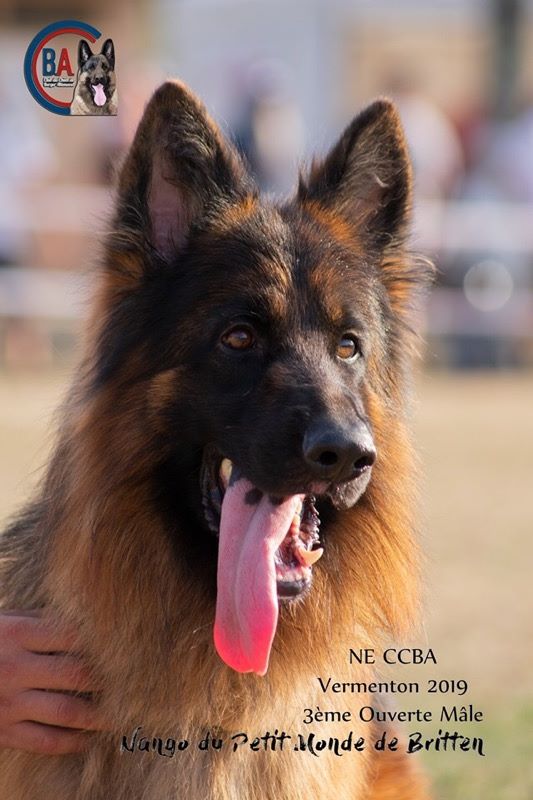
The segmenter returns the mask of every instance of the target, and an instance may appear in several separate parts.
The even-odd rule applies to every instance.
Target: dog
[[[77,80],[70,108],[70,115],[117,115],[118,95],[116,85],[114,44],[110,38],[105,41],[99,54],[94,55],[87,40],[81,39],[78,46],[78,67]]]
[[[410,253],[407,242],[411,201],[411,167],[399,117],[391,101],[380,98],[356,116],[326,157],[301,175],[294,198],[280,203],[261,198],[240,154],[227,142],[199,100],[181,82],[167,81],[151,97],[119,175],[114,219],[104,241],[100,276],[81,363],[62,413],[60,436],[39,496],[0,538],[2,606],[41,608],[78,629],[85,657],[101,688],[98,698],[109,732],[91,734],[85,754],[53,757],[8,752],[0,756],[0,795],[11,800],[177,800],[297,800],[428,800],[428,790],[411,755],[373,748],[382,730],[359,715],[374,703],[375,666],[350,662],[349,651],[376,647],[409,631],[417,615],[417,546],[413,537],[417,479],[408,427],[410,363],[416,348],[412,324],[413,304],[430,277],[430,265]],[[329,679],[358,687],[356,693],[325,691]],[[346,739],[364,742],[358,752],[333,752]],[[308,735],[331,743],[319,754],[309,747]]]

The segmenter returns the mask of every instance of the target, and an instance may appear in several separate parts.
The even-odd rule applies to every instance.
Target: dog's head
[[[90,46],[86,40],[81,39],[78,48],[78,83],[84,86],[91,101],[96,107],[103,107],[110,99],[115,88],[115,80],[114,73],[115,61],[114,44],[110,38],[105,41],[99,54],[93,54]]]
[[[118,210],[107,253],[110,276],[95,385],[115,384],[127,396],[133,385],[143,388],[143,411],[134,424],[143,428],[144,453],[139,451],[136,464],[145,472],[149,450],[153,503],[166,517],[168,530],[191,557],[191,570],[218,563],[216,643],[223,658],[238,670],[265,672],[278,613],[278,596],[290,600],[307,592],[335,519],[359,503],[388,445],[380,433],[386,408],[394,409],[404,368],[411,287],[422,280],[422,268],[403,254],[411,197],[411,168],[397,112],[391,102],[380,99],[356,117],[324,160],[313,164],[291,200],[279,205],[261,199],[239,155],[225,141],[201,104],[178,82],[162,85],[149,103],[120,176]],[[213,569],[207,569],[208,580],[214,583]]]

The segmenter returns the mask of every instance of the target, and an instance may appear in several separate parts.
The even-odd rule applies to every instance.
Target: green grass
[[[425,753],[423,759],[433,777],[436,800],[531,800],[533,796],[533,700],[528,703],[509,707],[496,705],[487,708],[487,722],[461,726],[461,733],[468,736],[482,736],[484,741],[485,758],[473,752],[441,753]]]

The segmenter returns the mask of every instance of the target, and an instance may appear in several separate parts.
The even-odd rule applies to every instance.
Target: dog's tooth
[[[301,525],[302,516],[303,500],[301,499],[298,503],[295,509],[294,515],[291,524],[292,533],[295,537],[297,535],[300,529]]]
[[[227,458],[224,458],[221,463],[219,472],[224,488],[226,489],[230,481],[233,468],[233,464],[231,460]]]
[[[298,553],[298,557],[301,562],[304,562],[305,566],[311,566],[319,560],[323,554],[324,550],[323,548],[318,548],[314,550],[307,550],[304,548],[299,548]]]

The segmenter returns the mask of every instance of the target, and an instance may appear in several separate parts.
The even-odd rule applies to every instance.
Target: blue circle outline
[[[31,65],[34,53],[43,38],[55,31],[59,31],[63,28],[79,27],[96,39],[100,38],[101,32],[91,25],[75,20],[63,20],[58,22],[50,24],[37,33],[28,46],[24,59],[24,76],[27,87],[35,100],[44,108],[53,113],[61,115],[70,115],[70,108],[55,106],[43,97],[35,85],[31,72]]]

